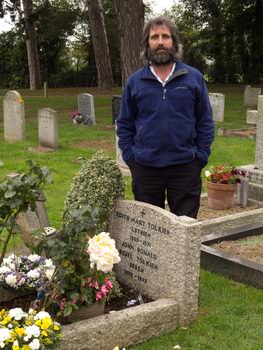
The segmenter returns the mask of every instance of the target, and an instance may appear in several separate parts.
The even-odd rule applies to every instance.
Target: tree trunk
[[[96,64],[98,79],[98,85],[99,89],[107,89],[113,87],[113,77],[110,57],[109,50],[104,21],[103,12],[100,0],[87,0],[88,7],[89,19],[91,32],[92,42],[93,45]]]
[[[123,87],[126,82],[129,76],[138,69],[141,67],[140,59],[141,45],[144,22],[144,15],[145,9],[142,0],[115,0],[120,41],[121,57],[122,80]]]
[[[27,50],[28,62],[30,81],[30,90],[36,90],[41,88],[41,82],[40,67],[37,47],[37,43],[36,36],[34,20],[32,18],[33,9],[32,8],[32,0],[23,0],[24,14],[25,26],[26,44]]]

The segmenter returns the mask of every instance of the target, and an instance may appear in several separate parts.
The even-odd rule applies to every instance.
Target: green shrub
[[[96,227],[98,231],[106,231],[108,226],[109,215],[116,199],[124,197],[124,183],[121,172],[115,161],[111,159],[102,152],[97,152],[95,156],[90,160],[86,161],[82,166],[80,170],[73,179],[70,189],[66,197],[63,219],[63,226],[71,224],[74,219],[70,213],[70,209],[77,209],[86,206],[99,209],[102,214],[103,219],[97,222]]]

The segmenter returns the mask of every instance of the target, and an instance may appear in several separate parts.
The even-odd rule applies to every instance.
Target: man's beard
[[[147,51],[148,57],[151,63],[158,66],[165,65],[175,61],[176,59],[176,51],[174,47],[173,47],[169,49],[165,49],[164,47],[160,47],[156,49],[153,49],[147,48]]]

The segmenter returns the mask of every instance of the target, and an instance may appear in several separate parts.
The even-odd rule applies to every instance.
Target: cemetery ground
[[[73,177],[79,169],[83,159],[89,159],[95,154],[97,150],[102,149],[114,159],[115,151],[114,128],[111,115],[111,96],[122,93],[120,88],[101,92],[95,89],[79,89],[50,89],[46,101],[43,95],[43,91],[34,92],[27,90],[18,90],[25,102],[26,131],[26,141],[11,143],[4,142],[2,109],[0,112],[0,161],[4,164],[0,169],[1,177],[11,172],[26,169],[26,160],[31,159],[50,168],[53,173],[53,184],[49,184],[45,187],[46,205],[51,226],[60,228],[61,218],[65,197]],[[182,350],[250,350],[263,350],[263,291],[230,280],[212,273],[202,270],[200,278],[200,302],[198,319],[191,326],[179,328],[174,332],[130,348],[136,350],[168,350],[179,344]],[[217,136],[212,148],[209,165],[218,164],[242,165],[255,163],[255,140]],[[38,143],[37,110],[46,107],[52,108],[58,112],[59,120],[59,147],[58,151],[47,153],[37,153],[28,151],[28,147],[35,147]],[[216,128],[221,127],[232,129],[246,128],[246,114],[243,105],[243,98],[244,86],[231,86],[211,85],[208,92],[220,92],[225,94],[225,117],[224,122],[216,124]],[[77,110],[77,93],[86,92],[94,95],[96,119],[96,125],[86,127],[73,125],[70,113]],[[130,178],[126,177],[126,198],[132,199]],[[0,90],[0,104],[7,91]]]

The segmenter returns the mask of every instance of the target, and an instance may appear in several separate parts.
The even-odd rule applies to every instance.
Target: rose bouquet
[[[22,290],[35,291],[41,288],[45,288],[49,283],[54,273],[55,267],[51,259],[47,259],[43,257],[36,254],[32,254],[28,256],[17,256],[13,254],[3,259],[3,262],[0,267],[0,285],[6,288],[10,288],[18,290]]]
[[[84,122],[85,121],[85,117],[81,114],[78,112],[72,112],[71,115],[71,119],[72,117],[73,124],[79,124]]]
[[[246,175],[245,171],[238,170],[234,167],[227,166],[223,165],[216,165],[218,166],[211,167],[211,169],[210,170],[206,170],[205,173],[206,181],[213,183],[226,184],[233,184],[240,183],[241,181],[241,177],[245,177]]]
[[[47,312],[43,311],[38,312],[31,310],[27,313],[20,308],[15,308],[7,311],[3,308],[0,312],[0,348],[8,350],[32,350],[53,348],[61,340],[61,327],[59,323],[55,322]]]

